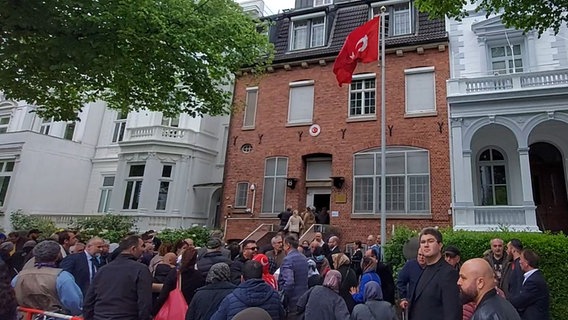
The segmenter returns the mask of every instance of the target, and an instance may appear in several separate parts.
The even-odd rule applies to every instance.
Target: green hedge
[[[538,253],[541,259],[539,268],[543,273],[549,286],[551,298],[551,319],[565,319],[568,312],[568,289],[568,278],[565,273],[568,269],[568,238],[563,234],[516,232],[499,231],[489,232],[481,232],[442,230],[444,245],[453,245],[458,247],[461,251],[462,262],[475,257],[481,257],[486,250],[490,248],[489,241],[494,238],[502,238],[506,243],[511,239],[516,238],[522,241],[524,248],[533,250]],[[408,239],[419,232],[400,227],[395,230],[395,234],[385,247],[385,259],[393,264],[393,270],[398,271],[405,262],[401,249]]]

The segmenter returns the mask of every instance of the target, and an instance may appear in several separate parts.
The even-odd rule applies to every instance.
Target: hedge
[[[486,250],[490,248],[490,239],[501,238],[507,243],[510,239],[516,238],[521,240],[525,249],[532,249],[540,255],[540,268],[546,279],[550,290],[551,304],[551,319],[565,319],[568,312],[568,278],[565,273],[568,269],[568,238],[562,233],[558,234],[544,233],[498,231],[484,232],[441,230],[443,235],[443,245],[455,245],[460,249],[462,262],[472,258],[481,257]],[[395,234],[385,247],[385,260],[391,262],[396,273],[401,268],[405,261],[401,251],[407,240],[419,232],[401,227],[395,230]]]

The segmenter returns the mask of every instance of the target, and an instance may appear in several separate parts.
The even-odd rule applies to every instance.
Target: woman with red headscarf
[[[253,260],[255,260],[259,262],[263,267],[263,275],[262,277],[265,282],[269,285],[276,290],[278,290],[278,286],[276,280],[273,275],[269,273],[269,260],[267,256],[263,254],[258,254],[253,257]]]

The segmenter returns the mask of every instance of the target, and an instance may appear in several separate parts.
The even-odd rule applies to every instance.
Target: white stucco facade
[[[520,230],[568,230],[568,209],[566,172],[568,164],[568,30],[564,26],[556,36],[551,30],[546,32],[539,38],[537,32],[527,32],[505,28],[498,17],[485,18],[485,13],[470,12],[470,16],[459,22],[449,20],[451,78],[448,82],[449,124],[451,133],[452,174],[454,229],[484,230],[504,228]]]
[[[109,212],[135,216],[139,230],[187,227],[197,224],[211,226],[215,225],[216,210],[220,199],[229,116],[208,116],[193,118],[185,114],[173,119],[164,118],[160,112],[132,112],[126,115],[110,109],[102,102],[88,104],[79,115],[80,121],[71,126],[66,122],[49,123],[49,130],[45,121],[31,113],[35,107],[24,103],[2,100],[0,104],[0,118],[5,118],[3,122],[5,129],[0,135],[0,160],[2,180],[0,228],[10,229],[9,214],[19,209],[28,214],[51,217],[60,225],[67,225],[72,219]]]

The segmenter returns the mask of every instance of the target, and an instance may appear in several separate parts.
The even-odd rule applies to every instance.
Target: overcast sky
[[[296,0],[264,0],[265,6],[265,10],[268,14],[273,13],[271,14],[276,14],[284,9],[289,9],[294,7],[295,1]],[[238,2],[242,2],[247,0],[235,0]]]

